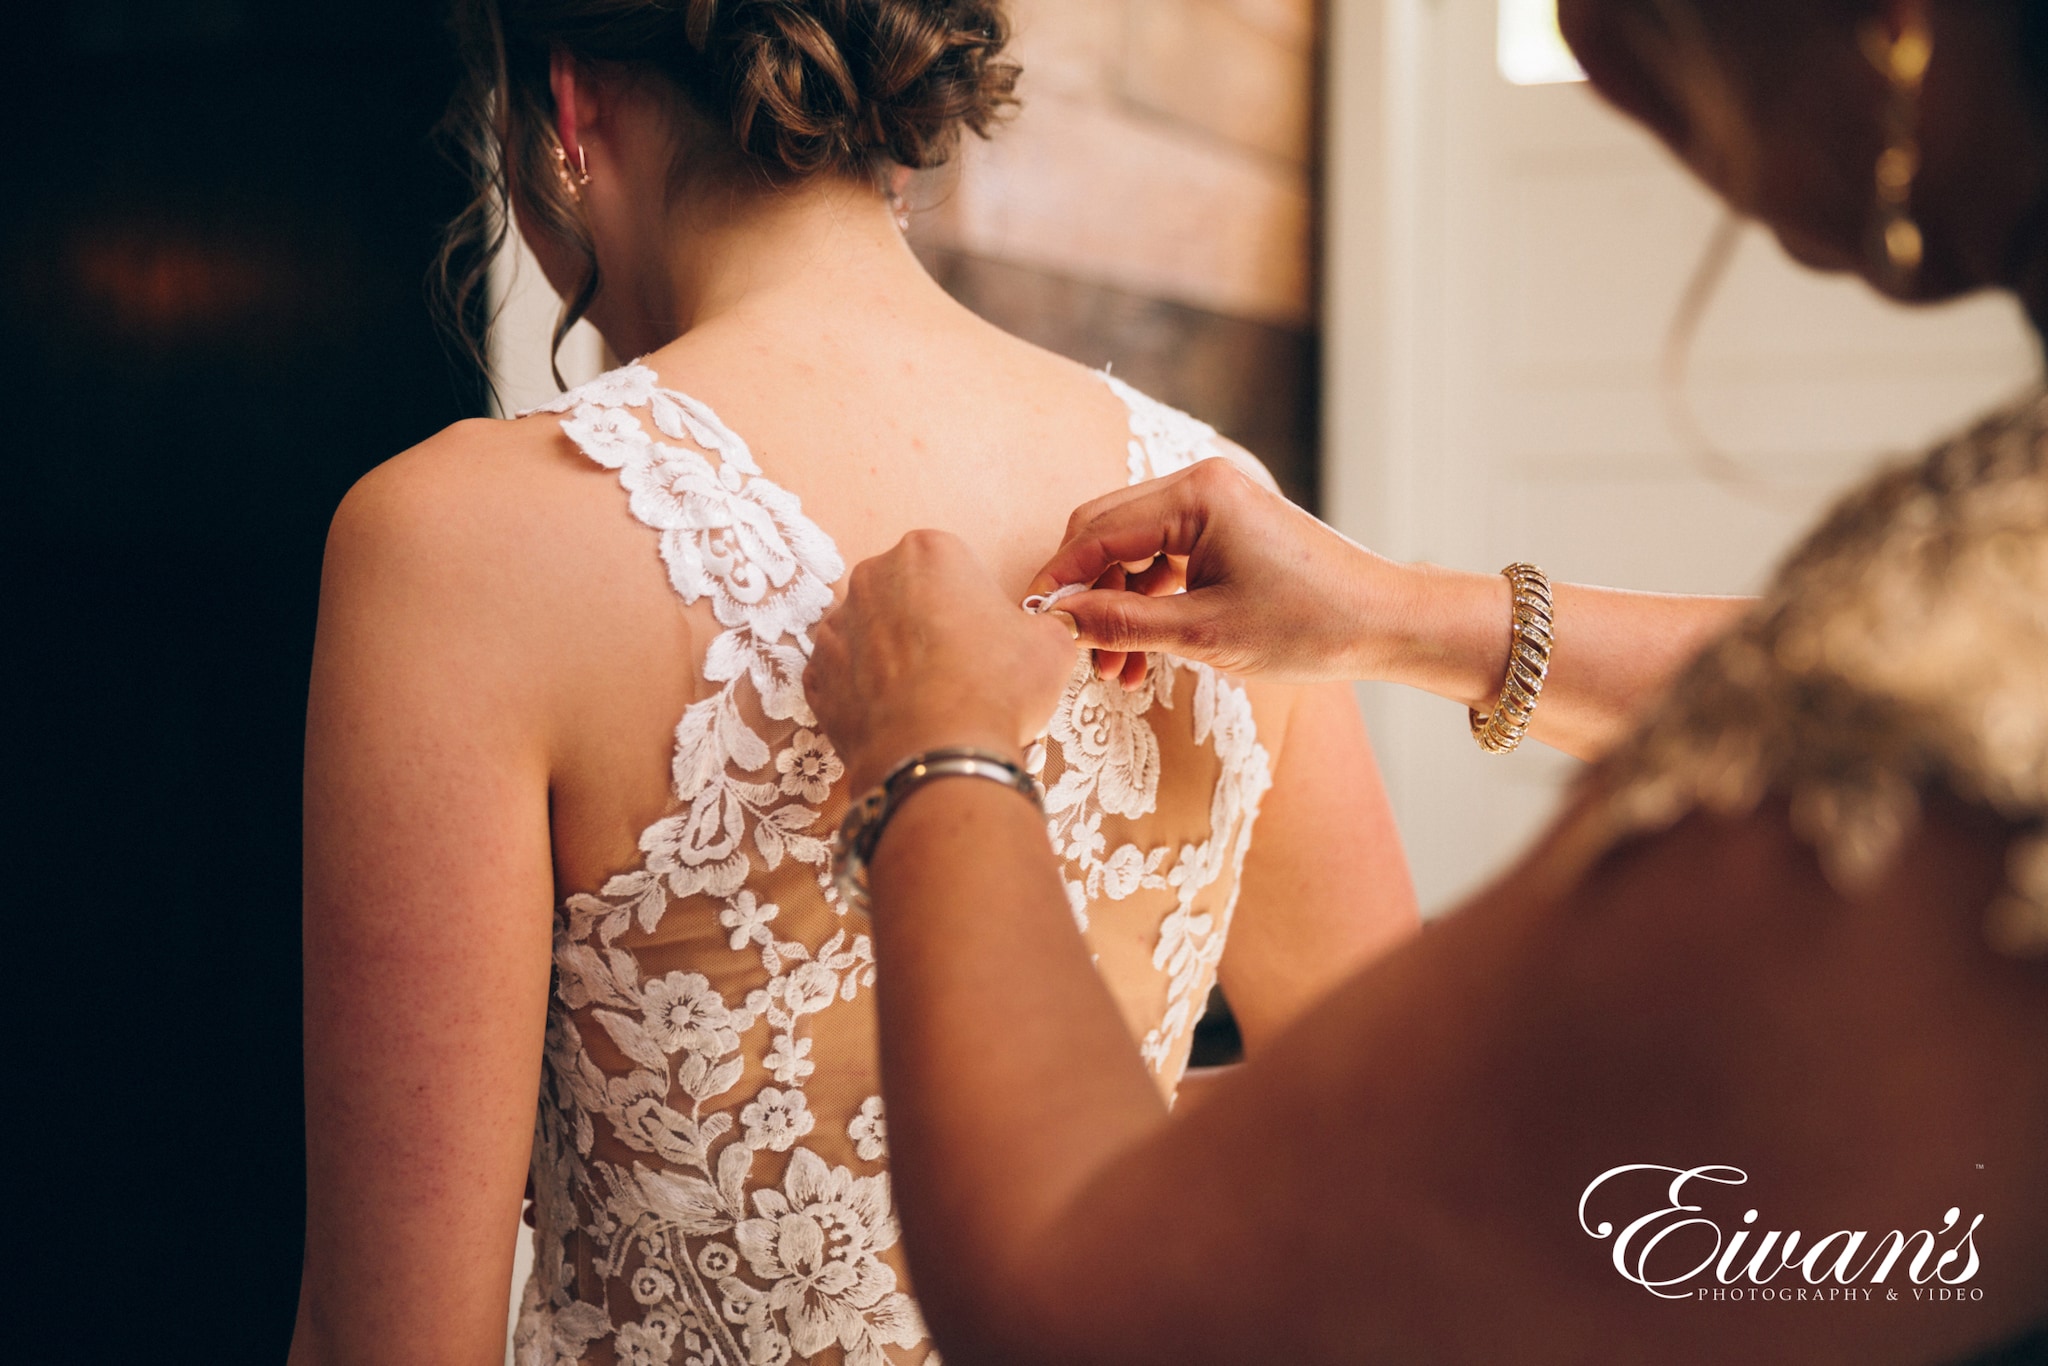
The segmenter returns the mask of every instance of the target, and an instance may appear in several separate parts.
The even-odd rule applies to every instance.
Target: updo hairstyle
[[[549,67],[555,49],[587,63],[625,66],[662,77],[717,134],[712,156],[721,171],[774,187],[822,175],[868,177],[880,187],[892,167],[927,168],[948,160],[966,128],[984,136],[1013,104],[1018,67],[1002,56],[1010,31],[1002,0],[455,0],[452,19],[465,74],[445,124],[471,174],[475,195],[447,232],[438,273],[442,306],[474,359],[484,359],[478,335],[489,266],[510,232],[512,186],[537,227],[577,249],[587,266],[555,329],[556,347],[600,289],[596,258],[577,203],[560,175]]]

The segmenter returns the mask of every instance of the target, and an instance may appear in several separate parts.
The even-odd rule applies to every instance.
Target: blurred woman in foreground
[[[1764,601],[1693,664],[1518,869],[1430,933],[1356,977],[1198,1106],[1168,1119],[1074,933],[1032,803],[994,783],[897,779],[878,819],[854,832],[875,907],[884,1075],[901,1217],[926,1311],[949,1362],[1930,1362],[2044,1359],[2048,1345],[2048,613],[2048,397],[2035,391],[1960,438],[1855,490],[1789,560]],[[1594,83],[1800,258],[1913,301],[2002,286],[2048,319],[2048,6],[2033,0],[1566,0],[1561,18]],[[1454,605],[1393,621],[1380,591],[1396,570],[1212,462],[1084,507],[1035,590],[1090,583],[1108,566],[1157,562],[1138,582],[1166,597],[1096,590],[1062,598],[1086,645],[1117,652],[1159,650],[1288,678],[1428,677],[1422,661],[1475,628]],[[854,572],[848,604],[823,624],[807,685],[859,791],[914,754],[964,745],[1013,759],[1058,698],[1073,646],[1058,625],[1020,616],[959,541],[923,532]]]

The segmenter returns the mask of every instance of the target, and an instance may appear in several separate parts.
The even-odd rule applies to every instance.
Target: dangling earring
[[[914,182],[915,174],[911,168],[900,163],[888,162],[877,166],[877,186],[883,191],[890,214],[900,232],[908,234],[911,224],[911,216],[906,200],[906,192]]]
[[[1921,92],[1932,55],[1932,38],[1923,7],[1915,3],[1905,8],[1895,37],[1883,21],[1873,21],[1862,30],[1863,52],[1889,84],[1890,94],[1885,113],[1885,146],[1875,165],[1875,210],[1870,247],[1873,262],[1887,282],[1900,291],[1911,284],[1923,261],[1925,244],[1921,228],[1910,212],[1913,189],[1922,161],[1918,138]]]
[[[584,151],[579,142],[575,170],[571,171],[567,151],[558,139],[552,149],[557,177],[564,190],[573,201],[580,203],[582,199],[582,187],[590,183]]]

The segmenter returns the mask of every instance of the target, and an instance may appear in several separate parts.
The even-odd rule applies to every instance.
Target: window
[[[1550,84],[1585,80],[1585,74],[1567,48],[1558,28],[1555,0],[1499,0],[1497,59],[1502,77],[1516,85]]]

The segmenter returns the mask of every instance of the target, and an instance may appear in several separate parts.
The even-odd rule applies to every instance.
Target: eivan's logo
[[[1596,1240],[1614,1239],[1612,1263],[1622,1276],[1663,1299],[1771,1298],[1870,1299],[1909,1255],[1905,1276],[1915,1298],[1982,1299],[1982,1289],[1953,1290],[1976,1276],[1981,1263],[1972,1238],[1985,1217],[1979,1214],[1945,1247],[1961,1218],[1960,1206],[1948,1209],[1940,1229],[1886,1233],[1872,1242],[1869,1232],[1841,1230],[1808,1241],[1800,1231],[1758,1231],[1759,1210],[1748,1209],[1730,1234],[1697,1203],[1711,1193],[1709,1186],[1741,1186],[1750,1179],[1739,1167],[1705,1166],[1686,1169],[1649,1164],[1615,1167],[1595,1179],[1582,1194],[1578,1212],[1581,1229]],[[1588,1207],[1597,1193],[1613,1179],[1635,1172],[1669,1175],[1662,1202],[1617,1230],[1613,1221],[1588,1222]],[[1882,1297],[1896,1299],[1901,1283],[1893,1282]],[[1787,1276],[1782,1286],[1772,1287],[1781,1273]]]

